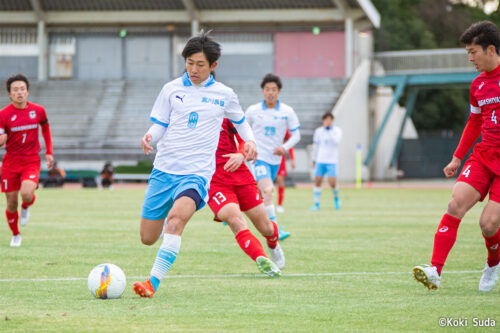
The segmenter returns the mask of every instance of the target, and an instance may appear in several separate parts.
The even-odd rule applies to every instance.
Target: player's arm
[[[461,162],[467,153],[474,144],[478,138],[481,132],[482,123],[482,119],[481,112],[480,108],[471,105],[471,113],[469,117],[466,125],[463,132],[458,146],[453,155],[452,159],[448,165],[443,170],[446,177],[450,178],[455,176],[461,164]]]
[[[318,130],[319,129],[316,129],[313,136],[313,151],[312,156],[313,166],[314,168],[317,159],[319,148],[319,140],[318,135],[319,137]]]
[[[0,128],[0,147],[4,145],[7,141],[8,137],[3,128]]]
[[[233,172],[237,170],[241,165],[245,159],[246,155],[245,154],[245,144],[244,140],[240,137],[238,133],[235,133],[235,137],[238,144],[238,151],[234,153],[229,153],[222,156],[229,159],[228,160],[225,164],[224,166],[224,170],[228,172]]]
[[[153,150],[152,145],[157,143],[161,139],[165,133],[168,127],[170,118],[171,107],[170,102],[170,93],[169,89],[167,85],[165,85],[160,92],[154,104],[151,112],[150,119],[153,123],[153,124],[146,133],[143,137],[141,141],[141,145],[144,152],[147,156]]]
[[[46,157],[47,168],[52,168],[54,162],[53,153],[53,147],[51,133],[49,123],[47,118],[45,114],[43,121],[41,122],[40,122],[42,134],[45,144],[46,150],[46,154],[45,159]]]
[[[3,115],[0,115],[0,147],[4,145],[7,142],[8,136],[6,133],[5,124]]]
[[[275,148],[273,154],[278,155],[284,155],[286,151],[290,149],[296,145],[300,140],[301,136],[300,135],[300,124],[298,119],[294,111],[292,110],[288,117],[288,128],[291,135],[287,142],[280,147]]]
[[[229,119],[236,129],[238,133],[245,142],[244,148],[245,148],[246,161],[256,161],[257,157],[257,151],[256,142],[251,128],[249,124],[246,120],[246,118],[240,105],[236,95],[233,91],[229,99],[229,103],[225,107],[224,111],[225,113],[225,117]]]

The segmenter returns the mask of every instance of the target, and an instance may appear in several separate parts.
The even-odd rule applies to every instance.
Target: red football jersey
[[[224,165],[230,159],[222,156],[231,153],[238,153],[239,151],[237,143],[243,144],[243,140],[238,136],[237,131],[233,124],[226,117],[222,124],[218,146],[216,152],[216,170],[213,176],[212,181],[228,183],[235,185],[245,185],[254,182],[253,176],[244,163],[234,172],[226,172],[224,169]]]
[[[17,109],[12,103],[0,111],[0,134],[6,133],[8,137],[6,144],[6,150],[9,155],[37,155],[41,149],[39,141],[39,125],[47,123],[48,121],[45,110],[42,106],[29,102],[28,101],[26,109]]]
[[[500,145],[500,75],[500,65],[496,69],[490,72],[483,72],[472,82],[470,92],[471,113],[481,114],[482,120],[481,134],[482,136],[482,146],[498,148]]]

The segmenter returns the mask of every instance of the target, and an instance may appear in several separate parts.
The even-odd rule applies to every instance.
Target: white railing
[[[409,74],[430,73],[470,72],[476,71],[473,66],[468,60],[468,56],[464,48],[454,48],[452,49],[414,50],[406,51],[401,51],[379,52],[374,54],[374,60],[382,64],[387,75]]]

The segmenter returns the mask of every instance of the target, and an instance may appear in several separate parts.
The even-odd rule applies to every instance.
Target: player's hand
[[[253,141],[247,141],[244,146],[244,149],[247,161],[253,161],[255,164],[255,162],[257,159],[257,150],[256,143]]]
[[[45,157],[47,165],[47,168],[50,169],[53,167],[54,161],[53,155],[47,154],[46,153]]]
[[[228,172],[233,172],[237,170],[241,165],[243,162],[245,158],[243,154],[239,153],[229,153],[231,154],[226,154],[222,156],[228,158],[230,158],[229,159],[224,166],[224,170]]]
[[[282,156],[286,154],[286,152],[284,148],[282,147],[278,147],[274,149],[273,155],[278,155]]]
[[[4,145],[6,142],[8,138],[7,134],[1,134],[0,137],[0,147]]]
[[[296,167],[295,159],[294,161],[292,158],[291,163],[291,168],[293,171]]]
[[[455,156],[454,155],[452,159],[450,162],[443,170],[444,173],[447,178],[451,178],[455,176],[456,176],[458,170],[461,164],[461,160]]]
[[[153,149],[154,148],[150,145],[152,137],[151,134],[147,133],[148,134],[145,134],[141,141],[142,148],[145,154],[148,155],[150,154]]]

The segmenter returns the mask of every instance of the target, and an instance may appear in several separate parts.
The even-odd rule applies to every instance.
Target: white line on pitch
[[[331,276],[349,276],[386,275],[396,275],[411,274],[411,272],[336,272],[334,273],[301,273],[283,274],[282,277],[308,277]],[[261,278],[266,276],[259,274],[228,274],[226,275],[171,275],[166,277],[167,279],[200,278],[198,279],[221,278],[243,278],[247,277],[254,278]],[[31,282],[54,281],[78,281],[85,280],[88,278],[80,277],[67,278],[38,278],[0,279],[0,282]],[[463,274],[480,273],[483,271],[444,271],[445,274]],[[128,279],[147,279],[146,275],[141,277],[128,277]]]

